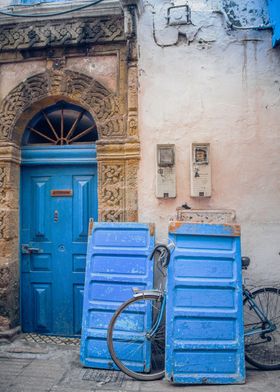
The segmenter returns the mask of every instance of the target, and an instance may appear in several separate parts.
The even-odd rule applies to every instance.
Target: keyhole
[[[58,220],[58,212],[56,209],[54,212],[54,222],[57,222]]]

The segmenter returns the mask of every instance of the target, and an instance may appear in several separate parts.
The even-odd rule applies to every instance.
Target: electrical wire
[[[42,14],[18,14],[10,12],[8,12],[4,10],[0,10],[0,14],[3,15],[12,17],[16,17],[21,18],[19,17],[28,18],[42,18],[46,17],[57,16],[66,14],[81,10],[96,5],[105,0],[95,0],[95,1],[88,4],[85,4],[81,6],[67,10],[58,12]]]

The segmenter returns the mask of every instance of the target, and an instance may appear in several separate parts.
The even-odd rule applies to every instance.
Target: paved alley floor
[[[247,369],[247,382],[243,385],[204,386],[184,385],[172,385],[166,381],[142,382],[132,380],[120,372],[100,371],[93,369],[83,368],[79,361],[79,346],[62,346],[51,343],[39,343],[28,341],[23,335],[12,343],[0,345],[0,392],[93,392],[98,391],[131,392],[184,392],[188,391],[197,392],[280,392],[280,371],[269,372]]]

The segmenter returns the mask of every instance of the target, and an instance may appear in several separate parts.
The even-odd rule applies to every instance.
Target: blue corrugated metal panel
[[[169,228],[169,236],[176,246],[171,258],[168,271],[167,308],[166,345],[166,371],[168,379],[176,383],[213,384],[241,383],[245,381],[242,294],[241,260],[240,249],[240,233],[239,226],[202,224],[188,224],[180,222],[173,222]]]
[[[148,258],[154,246],[154,231],[151,225],[135,223],[96,223],[94,227],[88,245],[83,314],[81,349],[81,361],[85,366],[109,369],[114,366],[107,348],[106,338],[108,325],[115,310],[126,300],[133,296],[132,288],[149,289],[153,287],[153,264]],[[150,351],[149,348],[140,353],[137,359],[137,370],[141,371],[150,361]],[[145,322],[149,322],[149,317],[145,317]]]
[[[272,43],[273,47],[277,46],[280,42],[280,4],[279,0],[269,0],[268,2],[270,18],[270,22],[273,28],[273,32]]]

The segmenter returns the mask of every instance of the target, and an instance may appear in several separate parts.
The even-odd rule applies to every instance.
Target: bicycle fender
[[[156,289],[152,289],[150,290],[146,290],[140,291],[134,294],[133,297],[136,298],[140,298],[146,295],[152,295],[159,296],[159,297],[163,295],[162,291]]]

